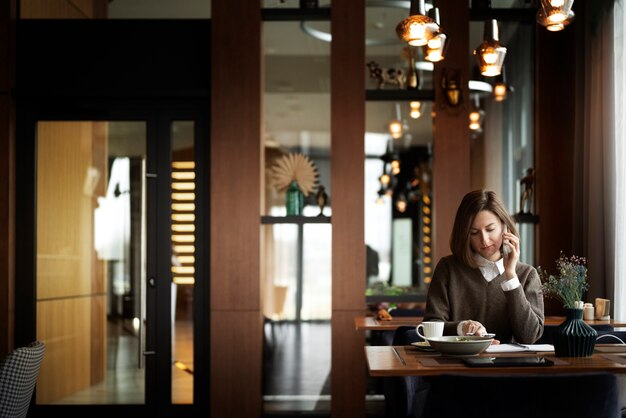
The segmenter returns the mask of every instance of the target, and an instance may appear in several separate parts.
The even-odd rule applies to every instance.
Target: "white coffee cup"
[[[425,339],[435,337],[439,337],[443,335],[444,327],[444,322],[440,321],[427,321],[423,322],[416,327],[416,333],[421,337]],[[421,327],[423,330],[423,335],[420,331]]]

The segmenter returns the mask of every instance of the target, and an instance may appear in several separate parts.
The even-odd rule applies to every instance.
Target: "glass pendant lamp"
[[[491,19],[485,22],[484,37],[483,41],[474,51],[480,72],[483,76],[492,77],[499,75],[501,71],[507,51],[506,47],[502,46],[499,41],[498,26],[496,19]]]
[[[410,45],[415,46],[422,46],[427,44],[429,40],[433,38],[439,30],[438,24],[431,18],[426,15],[425,8],[425,4],[424,0],[411,0],[410,9],[410,16],[398,23],[396,27],[396,32],[399,38],[405,41]]]
[[[434,7],[428,13],[440,29],[438,31],[433,38],[429,40],[425,46],[425,60],[432,62],[437,62],[442,61],[445,57],[445,50],[447,46],[447,35],[443,31],[440,26],[440,17],[438,8]]]

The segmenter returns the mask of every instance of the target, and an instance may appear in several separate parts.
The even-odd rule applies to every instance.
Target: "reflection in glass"
[[[37,339],[46,342],[46,353],[38,380],[36,395],[37,404],[144,404],[144,372],[141,355],[143,331],[142,284],[145,278],[144,175],[146,128],[143,122],[85,122],[39,122],[37,126],[37,260],[36,281]]]
[[[193,310],[195,275],[195,196],[196,186],[195,182],[194,123],[190,121],[174,121],[171,126],[172,148],[172,245],[172,311],[172,404],[193,404],[193,373],[194,369],[193,332]]]
[[[330,200],[319,202],[316,190],[304,198],[303,220],[327,221],[332,211],[332,187],[330,180],[330,44],[314,38],[304,33],[299,22],[269,22],[264,22],[264,61],[265,73],[263,103],[264,115],[263,155],[264,169],[261,214],[273,217],[279,222],[261,226],[261,303],[264,316],[265,342],[263,396],[265,413],[322,413],[330,411],[330,406],[331,266],[331,227],[329,223],[282,223],[286,214],[286,197],[273,180],[272,169],[288,153],[302,153],[314,163],[319,175],[319,180]],[[264,1],[264,7],[283,7],[283,2]],[[297,1],[288,0],[285,4],[299,5]],[[320,206],[324,206],[323,217],[319,217]]]

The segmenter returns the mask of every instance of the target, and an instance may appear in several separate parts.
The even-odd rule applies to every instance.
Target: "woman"
[[[542,336],[544,324],[543,299],[539,277],[535,267],[519,262],[520,243],[515,224],[501,202],[492,191],[476,190],[465,195],[457,211],[450,241],[452,255],[444,257],[437,264],[429,290],[424,321],[436,320],[445,321],[444,334],[453,335],[480,335],[488,332],[496,334],[495,338],[503,342],[515,341],[521,343],[532,344]]]

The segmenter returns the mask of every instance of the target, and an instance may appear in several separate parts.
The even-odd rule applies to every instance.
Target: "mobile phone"
[[[503,227],[503,236],[502,243],[501,252],[503,256],[508,256],[510,252],[510,248],[506,245],[505,246],[504,232],[505,234],[508,230],[508,228],[506,224],[504,224]]]

